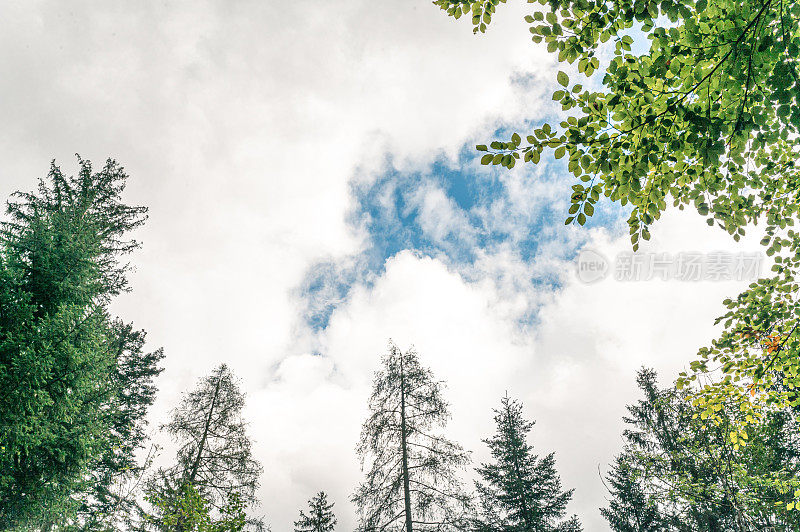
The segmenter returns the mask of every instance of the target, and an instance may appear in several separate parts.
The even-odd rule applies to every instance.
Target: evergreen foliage
[[[326,493],[321,491],[312,498],[309,502],[309,511],[308,515],[301,511],[299,520],[294,523],[295,532],[329,532],[333,531],[337,521],[332,510],[334,503],[328,503]]]
[[[574,490],[562,491],[560,479],[555,467],[554,452],[541,459],[533,453],[533,448],[526,439],[534,424],[523,417],[521,404],[506,396],[502,400],[500,408],[495,410],[496,434],[490,438],[483,440],[490,450],[494,462],[482,465],[476,469],[483,481],[476,484],[482,511],[481,530],[501,532],[531,532],[580,531],[581,527],[576,516],[562,523],[566,508]]]
[[[120,166],[110,159],[100,172],[93,172],[91,163],[79,158],[79,173],[68,177],[53,163],[46,179],[41,180],[36,193],[17,193],[8,205],[8,217],[0,232],[0,436],[0,528],[78,526],[90,520],[111,518],[111,512],[120,515],[130,510],[131,501],[121,502],[111,491],[114,484],[135,469],[134,453],[144,444],[144,416],[154,397],[153,379],[160,371],[161,351],[144,352],[144,333],[108,315],[108,305],[113,297],[126,290],[128,265],[120,260],[139,246],[127,235],[145,222],[146,208],[128,206],[120,200],[128,177]]]

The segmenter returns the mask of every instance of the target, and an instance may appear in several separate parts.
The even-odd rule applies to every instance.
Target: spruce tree
[[[127,235],[146,221],[146,208],[126,205],[121,199],[128,176],[112,159],[97,173],[90,163],[79,158],[79,173],[68,177],[53,163],[46,179],[41,179],[37,192],[16,194],[8,204],[8,216],[0,232],[0,434],[0,530],[21,527],[47,529],[82,523],[89,507],[98,510],[107,509],[104,490],[128,470],[143,439],[144,415],[153,398],[152,377],[159,373],[160,350],[146,355],[143,349],[143,333],[129,333],[123,340],[121,323],[110,318],[107,306],[115,296],[128,289],[124,256],[139,246]]]
[[[362,461],[362,468],[367,467],[366,478],[353,496],[360,518],[359,530],[368,531],[462,531],[470,504],[456,473],[470,462],[468,454],[457,444],[447,439],[441,432],[450,416],[448,406],[442,395],[443,384],[434,380],[432,373],[421,365],[414,349],[403,352],[391,342],[388,351],[382,361],[382,369],[376,373],[369,405],[369,415],[363,426],[358,451]]]
[[[494,462],[482,465],[476,469],[483,481],[476,484],[482,511],[480,529],[501,532],[523,532],[579,531],[581,528],[576,516],[562,522],[566,507],[572,496],[573,490],[562,491],[560,479],[555,468],[554,452],[541,459],[533,453],[533,447],[527,442],[527,437],[534,424],[523,417],[521,404],[506,397],[502,399],[500,408],[495,410],[496,435],[484,441],[489,447]]]
[[[301,510],[299,520],[294,523],[295,532],[329,532],[333,531],[337,521],[332,510],[334,503],[328,503],[326,493],[321,491],[309,501],[309,511],[308,516]]]
[[[626,456],[618,456],[611,471],[606,478],[611,497],[608,508],[601,508],[601,513],[614,532],[665,532],[671,529],[660,514],[657,502],[653,500],[646,492],[642,484],[640,472],[626,460]]]
[[[170,513],[168,502],[184,500],[188,490],[209,504],[212,511],[219,511],[230,505],[231,498],[239,498],[246,506],[256,502],[255,494],[262,469],[251,453],[251,443],[246,433],[246,424],[242,418],[241,411],[244,405],[244,398],[232,373],[226,365],[222,363],[208,376],[202,379],[196,388],[184,396],[180,405],[173,410],[171,421],[162,427],[180,444],[173,467],[160,469],[147,485],[148,498],[161,500],[160,515],[152,515],[148,518],[159,529],[163,529],[164,515]],[[190,530],[187,524],[179,520],[173,527],[179,532]],[[250,519],[250,524],[257,528],[264,527],[259,519]]]

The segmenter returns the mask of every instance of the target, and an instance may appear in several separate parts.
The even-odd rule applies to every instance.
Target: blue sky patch
[[[349,217],[349,223],[366,235],[366,245],[359,255],[336,261],[322,261],[311,268],[300,288],[300,292],[305,301],[304,320],[314,330],[324,329],[337,306],[345,300],[353,287],[359,284],[370,286],[384,271],[386,260],[407,249],[439,259],[469,280],[476,280],[475,264],[478,257],[510,249],[525,263],[534,265],[544,245],[552,256],[554,248],[563,260],[572,260],[581,242],[564,226],[570,188],[575,178],[567,173],[564,163],[547,154],[539,165],[519,165],[512,171],[497,167],[482,167],[478,161],[478,154],[471,143],[462,148],[457,162],[441,157],[424,171],[403,172],[398,170],[388,158],[385,172],[370,179],[357,179],[352,189],[356,205]],[[602,202],[586,226],[603,226],[618,230],[620,219],[626,214],[617,206]],[[531,282],[548,284],[557,290],[560,276],[538,271],[532,275]],[[502,138],[507,131],[498,131],[493,138]]]

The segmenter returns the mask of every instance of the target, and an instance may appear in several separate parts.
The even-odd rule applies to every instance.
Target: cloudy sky
[[[559,113],[550,103],[557,66],[546,52],[532,43],[523,18],[528,6],[519,0],[501,9],[487,34],[475,38],[468,23],[455,23],[428,2],[221,0],[115,2],[10,0],[0,5],[0,196],[33,188],[54,158],[67,172],[75,171],[75,152],[100,164],[110,156],[125,166],[131,177],[126,200],[150,207],[149,224],[136,235],[145,245],[133,258],[132,291],[115,302],[114,311],[147,331],[151,347],[164,346],[167,357],[151,419],[155,429],[185,390],[223,361],[242,378],[255,453],[264,466],[260,508],[276,532],[289,531],[299,509],[318,490],[326,490],[335,502],[341,530],[352,530],[356,516],[348,499],[361,477],[354,450],[373,373],[390,337],[404,348],[412,344],[439,378],[447,381],[453,417],[447,431],[480,461],[488,456],[480,440],[492,432],[492,410],[505,392],[523,401],[528,415],[537,421],[531,440],[541,453],[555,451],[564,486],[576,489],[569,511],[579,515],[588,531],[608,530],[597,509],[605,504],[601,475],[620,446],[624,405],[637,399],[635,371],[643,365],[657,368],[666,384],[714,334],[713,318],[722,312],[720,300],[741,290],[745,282],[615,281],[579,282],[574,261],[580,250],[595,250],[610,259],[629,250],[624,209],[606,205],[585,228],[563,226],[571,180],[563,165],[547,158],[539,167],[519,166],[512,171],[480,168],[471,147],[516,128],[522,131]],[[736,245],[693,213],[670,212],[655,228],[649,252],[758,251],[755,237]]]

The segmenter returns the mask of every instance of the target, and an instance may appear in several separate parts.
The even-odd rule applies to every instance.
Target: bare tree
[[[167,469],[160,469],[150,483],[149,493],[159,493],[162,500],[175,496],[176,500],[189,488],[198,494],[209,503],[213,510],[222,511],[230,502],[232,497],[238,497],[247,504],[255,503],[255,494],[262,469],[259,463],[251,456],[251,443],[246,434],[246,424],[240,414],[245,402],[234,377],[226,365],[222,364],[200,382],[194,390],[185,395],[180,405],[173,410],[171,422],[163,426],[179,443],[175,465]],[[263,527],[259,520],[252,520],[255,527]],[[184,530],[179,522],[178,530]]]
[[[376,373],[369,405],[370,414],[363,426],[358,450],[362,463],[362,469],[367,468],[366,478],[352,498],[360,513],[360,531],[403,531],[408,532],[428,530],[447,531],[463,530],[465,519],[470,510],[470,501],[457,476],[457,472],[469,463],[469,455],[458,445],[445,438],[440,432],[450,417],[448,406],[442,396],[443,384],[434,380],[432,373],[421,365],[413,347],[404,353],[390,341],[388,352],[383,358],[381,370]]]

